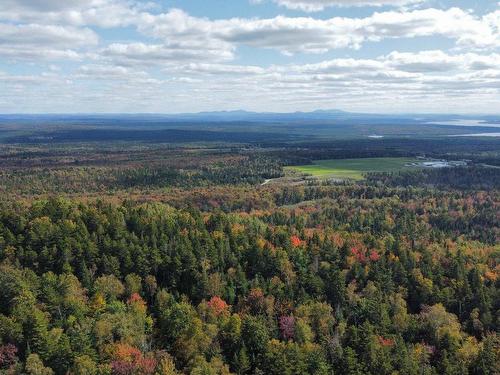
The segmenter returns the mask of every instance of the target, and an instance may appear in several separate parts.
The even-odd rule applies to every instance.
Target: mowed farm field
[[[321,160],[313,161],[313,164],[307,165],[285,167],[286,170],[298,172],[314,176],[320,178],[334,178],[360,180],[364,179],[363,175],[369,172],[394,172],[404,170],[415,169],[415,166],[407,166],[407,164],[422,161],[414,158],[364,158],[360,159],[343,159]]]

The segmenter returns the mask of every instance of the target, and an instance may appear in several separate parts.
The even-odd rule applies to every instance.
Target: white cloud
[[[335,17],[331,18],[291,17],[212,19],[192,16],[179,8],[161,12],[144,2],[133,0],[0,0],[0,59],[25,63],[28,73],[32,67],[47,69],[48,63],[40,60],[76,60],[81,66],[77,68],[70,64],[62,69],[50,69],[42,74],[1,74],[0,102],[33,111],[69,108],[73,111],[98,110],[99,104],[109,111],[189,111],[229,107],[270,110],[308,109],[343,106],[348,109],[394,108],[412,105],[431,108],[446,103],[458,107],[466,104],[476,109],[494,107],[500,100],[500,10],[481,16],[459,8],[443,9],[402,8],[371,13],[364,17]],[[268,65],[267,59],[274,54],[266,54],[266,64],[246,64],[248,53],[259,54],[261,49],[270,49],[289,55],[300,53],[319,54],[338,49],[358,49],[390,39],[408,39],[426,37],[431,49],[441,45],[444,37],[456,45],[451,50],[397,51],[380,56],[368,51],[365,59],[339,58],[307,64]],[[278,0],[285,3],[327,6],[368,5],[387,5],[388,1]],[[130,27],[122,40],[112,38],[120,34],[122,27]],[[101,28],[115,29],[113,33],[100,36]],[[390,4],[400,6],[412,1],[396,0]],[[10,109],[0,104],[0,112]],[[238,47],[247,47],[243,55]],[[338,51],[338,55],[345,56],[345,51]],[[440,40],[434,45],[433,38]]]
[[[457,69],[462,64],[462,55],[458,58],[447,54],[439,50],[434,51],[424,51],[417,53],[408,53],[392,52],[387,57],[387,63],[388,65],[397,69],[409,72],[444,72]]]
[[[22,25],[0,24],[0,44],[17,44],[34,46],[39,45],[59,47],[75,47],[89,45],[96,45],[98,41],[98,37],[96,33],[89,29],[79,29],[71,27],[32,24]]]
[[[500,55],[495,53],[488,55],[480,55],[473,53],[454,55],[449,55],[438,49],[433,51],[423,51],[416,53],[407,53],[393,52],[384,58],[387,65],[400,70],[410,72],[438,73],[450,71],[462,71],[466,70],[475,71],[492,69],[496,69],[500,70]]]
[[[233,55],[232,50],[219,49],[217,45],[211,47],[208,45],[203,46],[193,45],[189,45],[189,43],[155,44],[146,44],[137,42],[128,44],[120,43],[114,43],[108,46],[100,52],[101,57],[125,65],[133,65],[137,64],[144,65],[162,65],[191,60],[208,60],[215,61],[232,59]]]
[[[0,19],[26,23],[65,24],[77,26],[84,26],[82,25],[105,27],[116,27],[132,25],[136,22],[142,11],[148,9],[148,3],[144,3],[139,1],[115,0],[3,0],[0,3]]]
[[[365,42],[379,42],[385,39],[439,36],[455,40],[460,47],[493,48],[500,45],[498,26],[493,24],[497,17],[496,13],[489,14],[481,18],[458,8],[443,10],[430,8],[421,10],[378,12],[364,18],[354,18],[336,17],[328,19],[317,19],[309,17],[287,17],[281,16],[265,19],[248,19],[236,18],[225,20],[211,20],[193,17],[182,11],[175,9],[163,14],[143,16],[138,26],[140,31],[148,35],[169,41],[173,40],[187,42],[199,41],[203,44],[217,45],[222,49],[229,50],[230,46],[243,45],[259,48],[275,49],[287,54],[302,52],[313,53],[323,53],[333,49],[344,48],[360,48]]]
[[[120,79],[129,80],[132,78],[138,78],[142,79],[150,77],[147,72],[143,71],[135,70],[121,66],[109,65],[103,65],[94,64],[90,65],[84,65],[78,68],[77,73],[73,77],[76,79],[90,79],[111,80]]]
[[[185,74],[199,74],[216,75],[239,76],[249,76],[263,74],[266,72],[266,69],[258,66],[252,66],[228,64],[199,63],[198,63],[189,63],[191,64],[171,67],[167,71],[181,71]]]
[[[34,0],[7,0],[0,5],[0,19],[41,24],[48,24],[109,27],[135,26],[138,31],[148,36],[163,40],[166,48],[208,49],[208,53],[217,50],[223,55],[221,59],[229,57],[238,45],[278,50],[286,54],[301,52],[314,53],[323,53],[331,49],[346,48],[360,48],[365,42],[379,42],[385,39],[431,36],[439,36],[455,40],[460,47],[492,48],[500,46],[500,10],[480,17],[459,8],[452,8],[445,10],[431,8],[425,9],[376,12],[369,16],[362,18],[334,17],[329,19],[318,19],[310,17],[290,17],[280,16],[262,19],[254,18],[239,18],[212,20],[206,18],[194,17],[179,9],[172,9],[164,13],[154,14],[142,3],[134,1],[116,0],[72,0],[68,3],[51,0],[46,7],[34,6],[41,3]]]
[[[0,23],[0,56],[15,60],[58,59],[76,59],[80,58],[80,54],[75,50],[84,47],[92,47],[98,44],[98,35],[90,29],[84,28],[76,28],[68,26],[40,25],[36,24],[16,25]]]
[[[272,0],[276,3],[289,9],[298,10],[309,12],[314,12],[321,11],[329,7],[359,7],[370,6],[374,7],[389,6],[396,7],[409,5],[421,2],[424,0]],[[257,3],[262,1],[253,1]]]
[[[454,55],[450,55],[434,51],[425,51],[417,53],[404,53],[396,52],[374,59],[335,59],[313,64],[272,66],[266,69],[250,69],[251,73],[238,75],[231,74],[233,70],[244,71],[244,67],[230,65],[224,66],[220,64],[199,66],[193,64],[177,67],[179,71],[201,80],[198,86],[199,100],[203,101],[202,94],[218,98],[218,102],[223,103],[223,98],[227,98],[229,103],[238,103],[234,106],[249,108],[250,105],[257,103],[267,109],[272,108],[285,110],[293,105],[295,109],[312,109],[320,107],[333,107],[366,106],[366,110],[375,110],[379,107],[395,109],[414,104],[422,108],[448,102],[463,112],[466,101],[470,109],[479,110],[491,105],[494,100],[500,100],[500,60],[497,54],[483,55],[470,53]],[[210,73],[212,78],[202,78]],[[227,97],[228,92],[233,96]]]
[[[0,81],[8,84],[0,98],[9,96],[22,103],[40,95],[40,87],[44,88],[46,96],[60,100],[63,107],[72,104],[79,110],[94,108],[96,101],[104,101],[109,111],[137,111],[169,112],[192,111],[219,108],[245,108],[261,110],[307,110],[322,107],[329,108],[336,107],[369,111],[392,110],[442,110],[445,104],[450,111],[489,111],[500,98],[500,55],[471,53],[449,54],[439,51],[423,51],[412,53],[396,51],[384,56],[368,59],[339,58],[312,64],[297,64],[273,65],[266,68],[250,65],[239,65],[223,63],[197,63],[171,64],[163,68],[161,79],[155,78],[140,66],[118,66],[111,63],[86,64],[66,76],[60,73],[38,77],[30,76],[0,77]],[[21,84],[23,88],[22,95],[18,92]],[[74,97],[73,92],[77,92],[82,96]],[[99,86],[91,85],[98,80]]]
[[[54,0],[41,10],[36,0],[7,0],[13,9],[0,4],[0,18],[35,20],[39,23],[14,26],[21,34],[23,27],[42,27],[49,28],[66,27],[71,37],[78,31],[92,44],[89,29],[75,29],[70,26],[51,26],[50,21],[61,25],[116,27],[134,25],[140,33],[162,41],[148,44],[144,41],[131,41],[116,43],[102,50],[108,55],[122,54],[129,62],[150,60],[156,63],[167,60],[206,59],[211,62],[232,59],[238,46],[248,46],[256,48],[274,49],[288,55],[299,53],[324,53],[333,49],[348,48],[358,49],[368,42],[380,42],[386,39],[438,36],[455,40],[460,48],[495,48],[500,46],[500,10],[480,17],[459,8],[443,10],[431,8],[427,9],[378,12],[363,18],[334,17],[329,19],[318,19],[310,17],[290,17],[280,16],[265,19],[251,18],[238,18],[214,20],[192,16],[179,9],[172,9],[166,13],[152,14],[135,2],[115,0],[92,0],[87,2],[74,0],[61,6]],[[26,42],[37,45],[37,31],[30,34],[26,33]],[[64,40],[66,32],[52,34],[53,40]],[[42,30],[42,36],[49,30]]]
[[[23,47],[19,48],[18,46],[0,46],[0,56],[10,61],[18,61],[22,60],[26,61],[43,60],[79,60],[83,57],[78,52],[69,49],[63,50],[59,49],[37,48],[32,49]]]
[[[92,0],[44,0],[43,1],[37,0],[3,0],[1,8],[12,9],[14,8],[26,10],[32,10],[49,12],[50,11],[59,11],[67,9],[71,9],[83,7],[88,4],[91,5],[99,2],[98,1]]]

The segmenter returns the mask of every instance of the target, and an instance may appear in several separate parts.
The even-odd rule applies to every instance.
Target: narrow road
[[[271,179],[267,179],[260,185],[262,186],[266,185],[271,181],[273,180]]]

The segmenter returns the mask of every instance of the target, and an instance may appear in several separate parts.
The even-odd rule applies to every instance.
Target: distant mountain
[[[353,121],[365,123],[381,122],[398,123],[396,122],[411,123],[421,123],[473,119],[487,122],[498,121],[498,116],[465,115],[445,114],[377,114],[348,112],[335,109],[324,110],[320,109],[309,112],[296,111],[298,112],[254,112],[242,110],[170,114],[160,115],[145,115],[156,117],[163,120],[180,121],[214,122],[223,122],[227,121],[234,122],[320,122],[336,120],[336,122]]]
[[[253,112],[242,110],[236,110],[232,111],[221,111],[190,113],[166,114],[150,114],[146,113],[128,114],[31,114],[14,114],[4,115],[0,114],[0,120],[50,120],[72,120],[83,119],[106,120],[113,119],[136,120],[149,121],[182,122],[190,121],[203,122],[289,122],[318,121],[361,118],[377,118],[381,115],[356,114],[339,110],[318,110],[310,112],[293,112],[289,113],[271,112]]]
[[[340,110],[318,110],[311,112],[293,112],[289,113],[271,112],[253,112],[242,110],[235,110],[233,111],[217,111],[211,112],[185,113],[169,115],[165,115],[165,117],[183,120],[212,121],[288,121],[322,120],[336,119],[340,117],[351,117],[357,114],[342,111]]]
[[[353,123],[381,123],[385,124],[408,123],[416,124],[429,123],[439,124],[444,121],[474,120],[486,123],[500,123],[500,116],[488,115],[427,114],[377,114],[348,112],[335,109],[319,110],[304,112],[299,111],[286,113],[276,112],[254,112],[242,110],[204,112],[192,113],[164,114],[143,113],[127,114],[49,114],[0,114],[0,121],[12,120],[43,121],[76,121],[80,120],[91,121],[107,121],[116,120],[150,122],[160,121],[165,122],[255,122],[295,123],[302,122],[313,123],[318,122]]]

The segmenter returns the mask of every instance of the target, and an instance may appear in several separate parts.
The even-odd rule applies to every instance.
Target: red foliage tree
[[[380,255],[374,250],[372,250],[369,257],[371,261],[378,261],[380,259]]]
[[[139,311],[143,313],[145,313],[147,309],[146,303],[138,293],[133,293],[128,300],[127,303],[131,306],[137,311]]]
[[[213,296],[207,303],[208,306],[213,310],[216,315],[219,315],[227,311],[228,311],[228,304],[222,299],[218,296]]]
[[[395,344],[394,340],[389,338],[385,338],[382,336],[378,336],[378,340],[381,346],[386,347],[391,347]]]
[[[354,247],[352,248],[351,249],[351,254],[355,257],[357,261],[361,263],[365,263],[366,261],[366,257],[363,251],[355,247]]]
[[[297,247],[302,246],[304,243],[298,236],[294,235],[292,237],[291,235],[291,240],[292,246]]]
[[[130,345],[121,343],[122,344],[117,344],[116,350],[114,354],[114,359],[111,364],[113,374],[120,375],[148,375],[154,373],[157,363],[156,359],[151,356],[144,356],[140,350]]]

